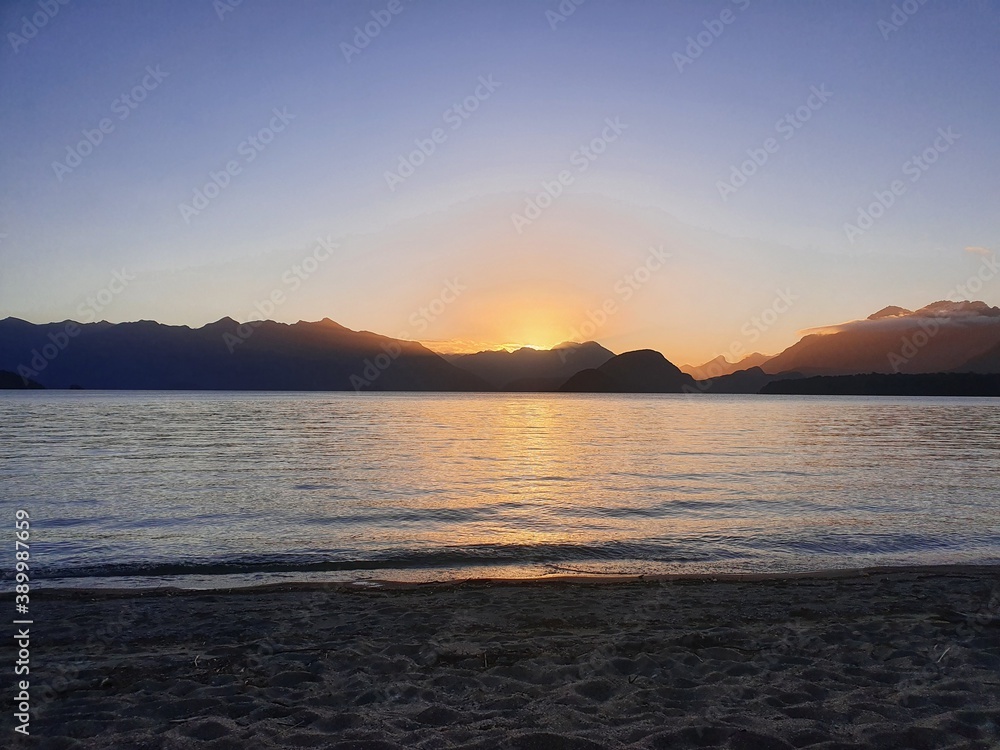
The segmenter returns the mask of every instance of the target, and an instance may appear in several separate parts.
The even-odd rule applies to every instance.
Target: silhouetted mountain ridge
[[[697,390],[703,393],[730,394],[759,394],[765,386],[776,381],[789,379],[802,378],[801,373],[791,372],[773,375],[766,373],[759,367],[753,367],[711,379],[697,381]]]
[[[500,389],[511,390],[557,390],[560,384],[580,370],[598,367],[614,357],[614,353],[594,341],[584,343],[564,342],[549,350],[534,349],[525,347],[512,351],[501,350],[464,354],[445,355],[445,359],[454,365],[472,373]]]
[[[946,373],[1000,374],[1000,309],[981,302],[938,301],[915,311],[888,305],[867,318],[806,332],[802,339],[772,358],[755,352],[740,362],[763,361],[760,366],[747,367],[708,379],[697,380],[654,350],[642,349],[616,355],[596,342],[564,342],[550,350],[487,351],[462,355],[438,355],[417,342],[394,339],[372,332],[351,330],[330,319],[290,324],[268,321],[241,324],[227,317],[198,328],[166,325],[149,320],[115,324],[104,321],[84,324],[68,321],[38,325],[14,317],[0,320],[0,367],[8,387],[22,387],[28,382],[52,388],[116,389],[470,391],[486,390],[651,393],[765,393],[822,392],[837,393],[878,391],[934,395],[966,395],[990,390],[989,380],[945,377]],[[894,369],[905,375],[935,374],[932,380],[876,379],[875,375],[892,375]],[[722,370],[740,365],[719,357],[702,366]],[[817,380],[815,376],[861,377],[855,381]],[[807,385],[783,385],[809,379]]]
[[[682,372],[659,352],[646,349],[628,352],[615,356],[597,368],[590,368],[577,373],[559,389],[564,392],[609,392],[632,393],[682,393],[685,387],[694,388],[695,382],[691,376]]]
[[[865,319],[808,331],[801,340],[763,364],[761,369],[770,374],[794,371],[807,375],[846,375],[863,373],[906,374],[934,373],[953,371],[1000,344],[1000,309],[979,301],[954,302],[942,300],[913,311],[894,306],[886,307]]]
[[[0,370],[0,390],[42,389],[44,386],[28,378],[23,377],[14,372],[4,370]]]
[[[766,355],[758,352],[754,352],[734,362],[730,362],[725,355],[720,355],[701,365],[681,365],[679,369],[697,379],[704,380],[728,375],[741,371],[761,366],[774,355]]]
[[[457,368],[418,343],[393,339],[369,332],[355,332],[331,321],[284,323],[266,321],[240,325],[228,317],[196,329],[185,326],[169,326],[150,321],[117,324],[65,322],[39,325],[9,318],[0,322],[0,368],[34,379],[51,388],[65,388],[77,384],[87,389],[266,390],[393,390],[459,391],[494,390],[477,376]]]

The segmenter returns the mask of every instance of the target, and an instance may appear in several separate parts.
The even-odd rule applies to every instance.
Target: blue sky
[[[286,321],[330,317],[350,327],[471,346],[517,343],[548,345],[569,337],[610,299],[615,307],[592,335],[614,349],[657,347],[675,361],[708,359],[738,341],[771,352],[790,344],[801,329],[862,317],[890,303],[914,308],[935,301],[979,271],[998,245],[1000,80],[1000,5],[990,2],[907,4],[902,17],[889,2],[582,2],[306,2],[245,1],[219,16],[221,4],[206,0],[41,4],[17,0],[0,9],[0,131],[0,313],[42,322],[71,318],[123,268],[134,278],[99,310],[101,318],[200,325],[226,315],[245,320],[276,289],[284,295],[268,317]],[[670,257],[625,299],[615,285],[645,263],[651,246],[668,248]],[[785,289],[796,301],[751,342],[742,331]],[[862,234],[844,230],[896,180],[903,189]],[[564,172],[569,182],[529,225],[513,219]],[[232,162],[239,169],[197,214],[181,208]],[[338,246],[293,288],[285,275],[314,252],[321,236]],[[109,133],[69,171],[60,164],[103,121]],[[464,290],[432,319],[421,313],[456,278]],[[362,49],[344,54],[359,28],[378,19],[390,19]],[[767,156],[735,191],[722,188],[753,154]],[[976,297],[1000,305],[1000,280],[989,278]],[[404,159],[420,163],[403,180],[386,179]],[[40,12],[47,20],[33,37],[23,26]],[[433,154],[410,159],[419,142],[434,142]],[[596,138],[601,154],[579,155]],[[624,127],[607,140],[609,118]],[[122,103],[136,85],[142,102]],[[934,163],[913,167],[928,148]]]

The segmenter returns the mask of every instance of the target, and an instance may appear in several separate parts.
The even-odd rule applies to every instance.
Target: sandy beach
[[[33,594],[32,746],[48,748],[328,748],[370,750],[397,748],[514,748],[520,750],[585,750],[605,747],[770,749],[923,748],[999,748],[1000,737],[1000,569],[996,568],[949,568],[761,579],[558,580],[381,586],[305,585],[208,592],[167,591],[113,592],[39,591]]]

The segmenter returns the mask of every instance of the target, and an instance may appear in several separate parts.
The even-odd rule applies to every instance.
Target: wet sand
[[[39,591],[32,594],[32,746],[46,748],[329,748],[367,750],[398,748],[514,748],[520,750],[584,750],[604,747],[769,749],[788,748],[1000,748],[1000,568],[965,567],[758,579],[557,580],[380,586],[306,585],[206,592]]]

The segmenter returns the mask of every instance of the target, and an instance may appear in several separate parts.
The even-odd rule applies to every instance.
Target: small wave
[[[194,575],[203,576],[266,573],[312,573],[398,569],[464,568],[511,565],[539,565],[572,562],[608,563],[635,560],[668,563],[690,563],[707,562],[746,554],[714,549],[710,552],[657,543],[610,543],[599,545],[547,544],[535,545],[485,545],[473,547],[447,547],[436,550],[405,551],[395,550],[366,558],[323,556],[238,557],[184,561],[146,561],[115,564],[54,567],[38,571],[43,577],[65,579],[78,578],[157,577]]]

